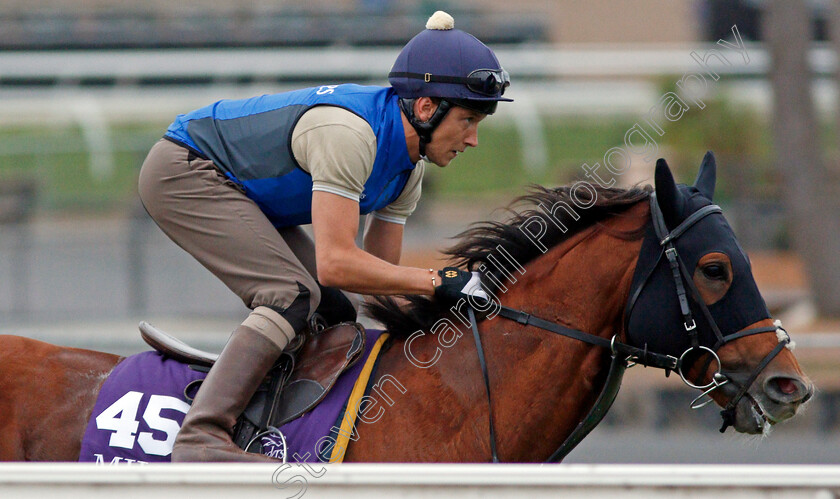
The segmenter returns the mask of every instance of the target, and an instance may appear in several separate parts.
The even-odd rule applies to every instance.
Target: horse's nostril
[[[776,380],[776,384],[779,390],[783,393],[789,395],[794,393],[797,388],[795,383],[793,380],[786,378],[780,378]]]
[[[799,379],[782,376],[777,376],[769,379],[767,383],[768,395],[777,402],[794,403],[802,403],[808,400],[812,394],[812,389]]]

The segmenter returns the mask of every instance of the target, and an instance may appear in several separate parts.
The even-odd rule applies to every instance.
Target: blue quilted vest
[[[391,88],[347,84],[324,86],[240,100],[223,100],[178,117],[169,127],[165,136],[192,149],[197,153],[213,161],[226,176],[243,188],[247,196],[254,201],[277,228],[311,223],[312,177],[298,166],[291,151],[291,135],[297,121],[308,109],[320,105],[330,105],[344,108],[363,118],[371,127],[377,139],[377,151],[371,175],[365,183],[360,200],[360,213],[366,214],[384,207],[396,200],[402,191],[415,165],[409,158],[396,94]]]

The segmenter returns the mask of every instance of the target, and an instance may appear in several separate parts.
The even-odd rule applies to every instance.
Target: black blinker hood
[[[682,325],[684,321],[680,309],[674,278],[652,223],[649,223],[635,271],[626,310],[625,323],[628,343],[638,347],[646,347],[651,351],[664,354],[679,356],[691,346],[689,334]],[[708,253],[717,252],[726,254],[731,261],[733,274],[732,285],[724,296],[708,308],[721,333],[725,337],[771,316],[753,278],[748,257],[738,243],[731,228],[721,213],[714,213],[705,217],[674,240],[675,247],[688,272],[694,273],[700,259]],[[694,186],[676,185],[666,162],[661,159],[657,164],[655,179],[656,201],[661,210],[669,231],[702,207],[712,204],[716,168],[713,153],[707,152]],[[718,340],[693,295],[689,292],[689,304],[697,327],[700,346],[714,348]]]

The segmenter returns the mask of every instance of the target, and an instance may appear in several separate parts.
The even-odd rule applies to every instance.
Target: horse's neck
[[[521,309],[545,319],[593,334],[606,337],[622,332],[623,315],[642,239],[628,240],[615,236],[619,233],[629,233],[636,229],[647,214],[647,203],[640,203],[627,212],[626,216],[610,218],[597,227],[592,227],[577,234],[565,242],[558,245],[526,266],[524,275],[519,278],[521,282],[499,297],[501,302],[508,307]],[[507,321],[503,321],[494,325],[508,330],[512,325]]]
[[[540,329],[523,327],[513,321],[496,319],[486,322],[483,329],[494,392],[497,426],[501,428],[500,447],[507,460],[522,461],[545,459],[560,445],[592,406],[605,379],[607,363],[602,349]],[[608,230],[587,229],[529,264],[519,286],[512,287],[500,300],[506,306],[523,310],[544,319],[605,338],[622,333],[624,308],[628,295],[641,242],[621,240],[609,234],[614,230],[625,230],[629,218],[605,221]]]
[[[418,332],[414,341],[398,339],[381,358],[372,396],[380,405],[369,412],[382,414],[376,421],[358,426],[359,438],[348,448],[347,461],[484,461],[490,457],[487,396],[470,328],[451,317],[450,328]],[[482,321],[480,327],[491,384],[493,413],[502,461],[538,461],[546,459],[568,435],[594,402],[605,374],[602,349],[498,317]],[[607,337],[621,330],[622,315],[641,241],[627,241],[607,235],[609,230],[628,230],[639,227],[641,217],[646,215],[646,202],[627,211],[628,217],[606,220],[607,231],[587,229],[528,264],[524,275],[500,297],[502,303],[589,333]]]

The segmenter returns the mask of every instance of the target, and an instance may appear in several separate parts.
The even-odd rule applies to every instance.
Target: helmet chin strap
[[[426,121],[420,121],[416,116],[414,112],[414,103],[416,99],[409,99],[399,98],[399,104],[401,109],[407,118],[409,122],[418,134],[419,140],[419,152],[422,159],[426,160],[426,145],[430,143],[432,134],[442,121],[453,105],[447,100],[442,99],[432,116]]]

